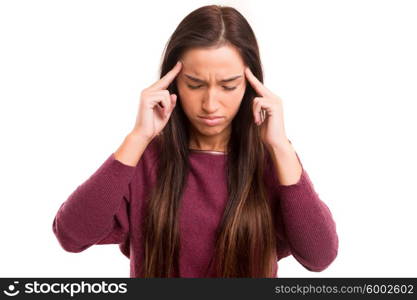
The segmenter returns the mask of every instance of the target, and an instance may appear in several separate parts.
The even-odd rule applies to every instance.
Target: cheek
[[[240,89],[234,93],[232,98],[231,98],[233,105],[236,109],[236,111],[239,107],[243,99],[243,97],[245,93],[245,88],[242,88]]]
[[[190,98],[187,89],[184,88],[184,85],[180,84],[178,84],[177,87],[178,93],[182,104],[187,103],[187,100]]]
[[[193,107],[196,103],[197,102],[192,100],[195,99],[195,98],[190,91],[186,88],[179,86],[178,87],[178,92],[180,99],[181,105],[184,111],[187,115],[189,115],[196,109]]]
[[[243,90],[236,91],[230,99],[230,104],[228,110],[232,118],[236,115],[239,109],[242,102],[245,91],[245,89],[241,89]]]

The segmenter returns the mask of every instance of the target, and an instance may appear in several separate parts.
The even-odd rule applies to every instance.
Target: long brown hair
[[[212,262],[215,266],[217,277],[274,277],[273,268],[276,263],[276,244],[274,223],[264,181],[264,158],[267,152],[260,138],[259,128],[254,124],[252,110],[252,100],[257,95],[248,82],[239,110],[231,123],[232,129],[227,148],[228,155],[227,166],[228,201],[222,220],[217,229],[217,241]],[[166,126],[156,138],[160,149],[171,149],[159,153],[157,182],[148,199],[146,218],[144,226],[144,248],[143,277],[177,277],[179,268],[178,261],[180,249],[178,211],[188,169],[189,141],[188,119],[183,111],[175,79],[167,89],[178,96],[177,104]],[[201,7],[193,11],[182,20],[170,38],[165,48],[160,73],[161,78],[173,67],[187,49],[195,47],[218,47],[226,44],[234,46],[239,52],[244,62],[258,79],[263,83],[263,74],[257,42],[254,33],[245,18],[233,7],[210,5]]]

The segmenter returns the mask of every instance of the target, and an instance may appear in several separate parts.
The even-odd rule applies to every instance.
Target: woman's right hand
[[[141,92],[139,107],[134,128],[131,133],[135,135],[139,135],[149,141],[151,141],[165,127],[176,104],[177,95],[173,94],[169,94],[168,87],[178,74],[182,68],[182,63],[179,61],[167,74],[150,86]]]

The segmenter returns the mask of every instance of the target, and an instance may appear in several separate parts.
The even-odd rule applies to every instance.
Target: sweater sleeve
[[[130,182],[134,174],[135,167],[126,165],[115,159],[113,152],[98,169],[84,182],[75,189],[65,202],[61,204],[55,216],[52,226],[53,232],[63,249],[69,252],[81,252],[95,244],[100,244],[121,243],[126,239],[129,233],[129,227],[128,210],[130,198]]]
[[[316,272],[323,271],[333,262],[337,255],[338,249],[338,237],[334,220],[329,208],[319,197],[307,173],[302,164],[298,154],[296,154],[299,161],[302,167],[302,173],[298,182],[291,185],[277,185],[277,190],[280,202],[279,204],[285,235],[287,239],[289,248],[294,258],[308,270]]]

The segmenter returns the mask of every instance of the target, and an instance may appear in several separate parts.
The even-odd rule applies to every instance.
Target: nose
[[[214,114],[218,109],[218,103],[215,89],[212,87],[213,88],[209,88],[207,94],[206,93],[204,100],[203,98],[202,107],[203,111],[207,114]]]

